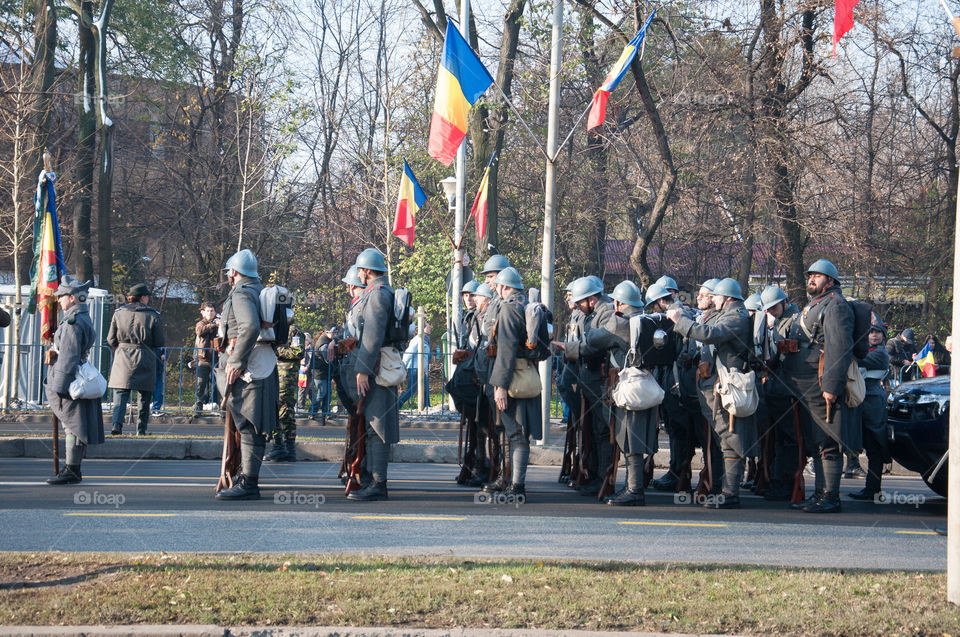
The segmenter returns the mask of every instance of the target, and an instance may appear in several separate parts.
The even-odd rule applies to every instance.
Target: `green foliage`
[[[446,277],[451,269],[452,249],[448,240],[441,232],[427,236],[417,236],[413,251],[402,255],[392,272],[394,288],[404,287],[410,290],[414,306],[424,306],[428,320],[436,321],[445,316]]]

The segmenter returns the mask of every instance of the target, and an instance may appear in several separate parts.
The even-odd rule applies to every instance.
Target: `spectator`
[[[320,334],[315,343],[315,352],[312,369],[314,389],[310,412],[311,418],[318,420],[321,426],[326,424],[325,415],[330,411],[331,380],[336,372],[336,361],[330,363],[327,354],[327,346],[335,341],[338,334],[338,326],[330,326],[326,331]]]
[[[908,327],[897,336],[888,340],[886,344],[886,348],[890,358],[891,373],[893,378],[899,378],[899,373],[901,368],[906,365],[910,365],[916,352],[916,344],[914,331]]]
[[[307,399],[311,393],[312,385],[312,361],[314,353],[313,348],[313,340],[310,332],[305,332],[303,336],[303,356],[298,371],[296,408],[299,413],[306,409],[306,405]]]
[[[407,387],[398,399],[399,407],[402,409],[407,400],[417,392],[419,375],[418,368],[420,357],[420,340],[416,332],[411,339],[404,353],[402,360],[408,372],[408,380]],[[429,322],[424,324],[424,332],[425,369],[429,369],[430,355],[430,335],[432,327]],[[430,407],[429,385],[425,389],[425,396],[424,407]]]
[[[930,345],[934,358],[935,365],[938,367],[950,365],[950,353],[944,345],[940,343],[936,337],[931,333],[927,335],[927,341]],[[938,375],[942,374],[938,369]]]
[[[195,324],[195,357],[194,361],[197,375],[196,398],[194,409],[194,415],[203,410],[211,410],[217,407],[217,400],[215,384],[211,382],[212,376],[212,370],[215,364],[216,351],[215,342],[220,324],[215,305],[211,302],[204,302],[201,306],[201,320]]]

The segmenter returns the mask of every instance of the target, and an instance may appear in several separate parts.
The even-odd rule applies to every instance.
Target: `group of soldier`
[[[800,311],[779,287],[769,286],[745,300],[739,283],[731,278],[705,280],[699,287],[694,308],[683,303],[677,283],[666,275],[643,292],[631,281],[620,282],[608,295],[598,276],[581,277],[566,286],[566,301],[571,313],[565,334],[553,334],[552,348],[561,358],[557,389],[568,410],[568,428],[560,482],[614,506],[644,505],[646,488],[694,494],[690,499],[712,508],[738,508],[744,477],[759,495],[811,512],[839,512],[843,451],[866,448],[869,462],[866,487],[851,496],[868,500],[879,491],[882,465],[887,460],[883,382],[889,366],[883,322],[872,313],[868,354],[853,364],[865,370],[866,396],[858,407],[847,406],[848,372],[854,359],[854,311],[841,292],[837,267],[822,258],[807,269],[809,303]],[[524,500],[531,439],[543,435],[538,361],[542,356],[521,276],[503,255],[494,255],[483,264],[483,282],[469,281],[463,288],[463,315],[456,335],[455,370],[446,387],[461,414],[466,437],[459,484]],[[395,292],[388,282],[386,262],[379,250],[366,249],[342,279],[351,300],[340,334],[319,346],[314,355],[337,366],[333,380],[348,417],[348,436],[341,472],[350,501],[386,500],[389,451],[399,440],[398,386],[406,376],[399,358],[409,335],[398,331]],[[217,334],[223,350],[214,377],[236,431],[238,459],[217,499],[259,499],[259,474],[268,436],[280,427],[278,362],[294,367],[295,352],[287,352],[265,338],[257,257],[243,249],[228,260],[224,271],[232,289],[223,306]],[[68,385],[93,338],[85,301],[89,285],[65,278],[57,293],[65,314],[53,342],[58,355],[47,377],[48,397],[68,435],[66,468],[49,482],[62,485],[79,481],[84,446],[104,441],[99,400],[71,400]],[[658,480],[652,480],[661,420],[670,440],[669,469]],[[134,313],[145,300],[137,297],[130,312],[130,329],[149,329],[149,312]],[[811,458],[816,484],[807,498],[801,483],[807,456]],[[655,399],[637,403],[616,396],[652,388]],[[704,466],[694,489],[690,464],[699,446]],[[615,490],[620,454],[626,463],[626,481]],[[755,399],[748,405],[730,398],[738,390]]]

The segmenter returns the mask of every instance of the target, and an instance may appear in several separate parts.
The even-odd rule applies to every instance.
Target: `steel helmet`
[[[374,248],[367,248],[360,253],[356,260],[357,269],[362,268],[374,271],[386,272],[387,268],[382,253]]]
[[[716,278],[707,279],[707,280],[700,284],[699,288],[705,288],[713,292],[714,288],[721,280]]]
[[[886,325],[884,324],[882,320],[877,313],[871,311],[871,322],[870,329],[880,331],[886,340],[888,334]]]
[[[822,274],[830,277],[837,281],[840,279],[838,270],[831,262],[825,259],[819,259],[810,266],[807,270],[807,274],[814,273]]]
[[[762,301],[760,293],[753,293],[747,297],[744,302],[745,308],[750,311],[758,311],[762,310]]]
[[[733,298],[743,301],[743,297],[740,284],[734,279],[728,277],[721,280],[713,288],[714,295]]]
[[[500,271],[494,281],[495,284],[500,285],[504,285],[516,289],[523,289],[524,287],[522,280],[519,273],[515,268],[509,266]]]
[[[647,305],[649,305],[660,299],[667,297],[672,297],[672,293],[660,283],[654,283],[647,289],[645,301]]]
[[[638,286],[630,280],[625,280],[616,285],[611,293],[611,297],[615,300],[633,307],[643,307],[643,300],[641,292]]]
[[[594,275],[588,275],[586,278],[592,281],[598,288],[598,294],[603,294],[605,286],[602,280],[598,276]]]
[[[248,249],[243,249],[231,256],[227,261],[224,270],[234,270],[243,276],[254,277],[258,277],[258,264],[256,256]]]
[[[571,301],[578,302],[595,295],[601,294],[603,290],[602,284],[599,284],[599,280],[594,277],[582,277],[575,280],[570,287],[570,291],[572,296]]]
[[[656,283],[661,285],[668,290],[679,291],[679,288],[676,282],[672,277],[666,275],[662,275],[655,283]]]
[[[493,295],[492,290],[488,284],[483,283],[478,285],[476,289],[473,293],[476,296],[480,296],[490,299]]]
[[[461,291],[461,295],[467,293],[471,294],[475,293],[479,283],[475,280],[470,280],[463,284]]]
[[[504,255],[496,254],[488,258],[484,265],[483,269],[481,270],[481,274],[485,274],[493,272],[499,272],[511,266],[508,260]]]
[[[346,274],[341,280],[345,284],[356,287],[364,287],[363,283],[360,279],[358,273],[358,269],[356,265],[351,265]]]
[[[768,285],[761,293],[762,310],[767,311],[779,303],[787,300],[788,296],[779,286],[772,285]]]

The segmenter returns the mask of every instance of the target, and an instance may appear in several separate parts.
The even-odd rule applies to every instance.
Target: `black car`
[[[950,376],[938,376],[903,383],[894,388],[887,401],[888,425],[890,436],[890,449],[893,459],[909,470],[918,472],[929,487],[939,495],[947,497],[947,462],[943,463],[936,475],[931,476],[948,448],[950,385]]]

